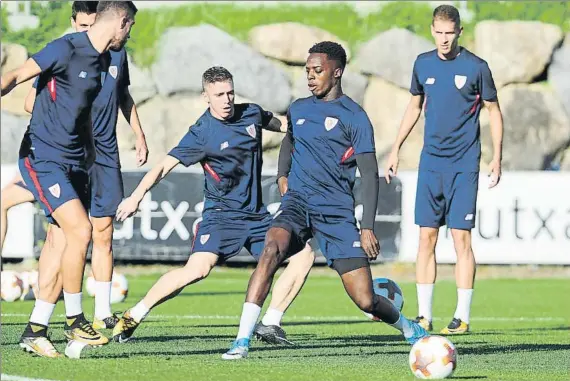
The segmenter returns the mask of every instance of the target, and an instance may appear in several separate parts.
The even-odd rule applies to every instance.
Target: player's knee
[[[284,259],[284,254],[281,254],[277,241],[273,240],[268,240],[262,252],[259,262],[260,267],[266,267],[270,268],[279,266],[279,265]]]
[[[437,238],[438,230],[436,229],[420,229],[419,250],[419,255],[434,255],[435,247],[437,242]]]
[[[72,240],[79,244],[87,246],[91,240],[92,236],[92,225],[88,220],[83,222],[78,223],[68,232],[66,232],[66,238],[68,242]]]
[[[455,249],[458,256],[468,256],[472,255],[471,240],[471,236],[469,231],[465,230],[460,230],[452,229],[452,233]]]
[[[99,249],[111,252],[112,239],[113,231],[112,232],[112,226],[103,230],[99,230],[94,227],[92,234],[93,244],[95,246]]]
[[[313,266],[315,259],[315,254],[311,247],[307,243],[307,246],[301,251],[290,258],[290,264],[302,268],[310,268]]]

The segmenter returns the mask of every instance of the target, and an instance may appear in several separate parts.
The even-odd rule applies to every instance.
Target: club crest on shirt
[[[109,74],[115,79],[116,79],[118,74],[118,70],[117,66],[114,65],[109,67]]]
[[[467,76],[457,75],[455,75],[454,80],[456,87],[459,89],[463,88],[466,83]]]
[[[210,236],[210,234],[205,234],[200,236],[200,243],[203,245],[209,240]]]
[[[248,126],[247,125],[246,130],[248,133],[252,138],[256,138],[256,129],[254,124],[252,124]]]
[[[59,198],[61,193],[60,185],[57,182],[56,184],[48,188],[50,192],[54,197]]]
[[[338,119],[330,117],[326,117],[324,124],[327,131],[329,131],[333,129],[337,124],[338,123]]]

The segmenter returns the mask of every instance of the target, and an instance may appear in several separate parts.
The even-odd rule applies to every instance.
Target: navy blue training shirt
[[[239,213],[252,214],[266,213],[262,201],[261,180],[262,158],[262,128],[268,125],[273,116],[271,112],[264,111],[261,107],[255,104],[236,104],[233,117],[225,121],[214,118],[208,109],[189,130],[178,145],[170,151],[169,155],[179,160],[183,165],[188,166],[200,162],[204,168],[205,176],[205,200],[204,211],[215,209]]]
[[[486,62],[464,48],[460,48],[460,53],[453,60],[442,60],[435,50],[419,55],[414,64],[410,93],[414,95],[425,95],[424,111],[426,120],[425,125],[424,145],[420,162],[420,170],[447,172],[478,172],[481,152],[479,117],[483,101],[497,101],[497,93],[490,70]]]
[[[102,65],[100,59],[100,53],[94,48],[89,39],[87,33],[74,33],[53,41],[40,51],[31,57],[43,71],[38,77],[37,92],[29,128],[25,136],[36,159],[40,159],[70,164],[79,164],[84,162],[85,154],[85,148],[91,128],[91,109],[94,101],[101,88],[101,77]]]
[[[115,168],[120,168],[119,150],[117,141],[116,128],[121,99],[130,84],[130,80],[126,50],[122,49],[120,52],[111,51],[104,53],[101,57],[104,63],[102,70],[101,77],[102,88],[95,100],[92,109],[93,136],[96,153],[95,163]],[[33,87],[37,88],[39,77],[34,82]]]
[[[367,153],[375,153],[374,134],[372,125],[365,111],[348,96],[344,95],[332,101],[322,101],[313,96],[297,100],[291,104],[288,113],[288,129],[293,138],[292,166],[288,177],[288,188],[297,192],[305,197],[309,206],[326,211],[340,208],[353,211],[354,205],[353,189],[356,175],[356,155]]]
[[[103,65],[109,69],[102,71],[102,88],[93,105],[92,113],[93,129],[93,135],[96,154],[95,162],[102,165],[116,168],[120,168],[119,150],[117,140],[116,128],[121,99],[130,82],[126,51],[123,48],[120,52],[110,51],[109,55],[103,56],[108,60],[110,59],[109,65]]]

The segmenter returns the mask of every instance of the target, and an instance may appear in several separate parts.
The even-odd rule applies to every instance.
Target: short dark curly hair
[[[211,84],[219,82],[233,82],[233,77],[231,73],[225,68],[221,66],[215,66],[208,69],[203,73],[202,80],[202,84],[203,90],[207,84]]]
[[[309,54],[315,53],[319,53],[326,54],[329,60],[333,60],[337,61],[342,69],[344,69],[346,65],[347,61],[347,55],[345,50],[340,44],[330,41],[322,41],[312,46],[309,50]]]

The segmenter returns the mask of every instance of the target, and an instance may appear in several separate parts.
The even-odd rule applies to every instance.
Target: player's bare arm
[[[170,171],[180,163],[179,160],[169,155],[167,155],[163,160],[145,175],[137,187],[128,198],[122,201],[118,208],[116,216],[117,221],[123,221],[135,214],[140,203],[148,191],[161,181]]]
[[[135,147],[136,151],[137,166],[140,167],[146,163],[148,156],[148,149],[145,136],[138,115],[136,105],[127,87],[125,88],[120,101],[120,108],[125,118],[130,125],[135,135],[136,139]]]
[[[490,127],[493,147],[493,158],[489,166],[490,176],[489,188],[493,188],[499,183],[501,176],[502,145],[503,139],[503,120],[499,102],[484,101],[484,106],[489,112]]]
[[[18,85],[31,79],[35,77],[41,73],[41,69],[34,59],[30,58],[20,67],[14,70],[7,73],[1,77],[1,96],[5,96],[14,88]]]
[[[24,110],[29,113],[31,114],[32,113],[35,101],[35,96],[36,98],[37,91],[35,87],[32,87],[29,91],[27,96],[26,97],[24,105]]]
[[[424,95],[412,95],[405,112],[404,116],[400,125],[398,133],[390,154],[385,166],[385,170],[384,177],[389,185],[391,177],[397,175],[397,172],[399,160],[399,150],[415,126],[421,114],[422,107],[424,100]]]
[[[362,187],[363,191],[363,217],[361,223],[361,242],[362,248],[370,259],[376,259],[380,251],[380,246],[373,229],[378,200],[379,184],[378,165],[374,153],[365,153],[356,156],[356,160],[358,168],[361,174]]]

